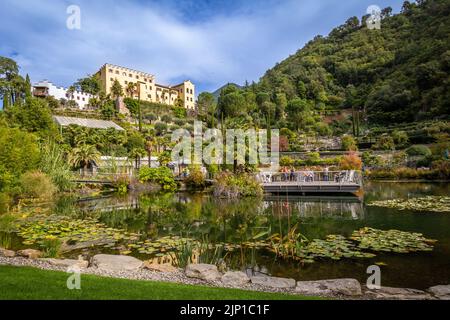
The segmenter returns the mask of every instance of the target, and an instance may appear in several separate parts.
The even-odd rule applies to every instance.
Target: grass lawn
[[[163,282],[118,279],[81,274],[81,290],[69,290],[66,285],[69,274],[62,272],[50,271],[27,267],[0,266],[0,299],[23,300],[31,300],[35,299],[50,300],[75,299],[98,300],[104,299],[117,300],[125,299],[132,300],[212,300],[278,300],[310,299],[312,298],[295,295],[256,292],[243,290],[186,285]]]

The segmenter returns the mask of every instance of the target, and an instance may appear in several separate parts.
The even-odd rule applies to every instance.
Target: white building
[[[69,94],[67,89],[63,87],[57,87],[51,82],[47,80],[43,80],[33,85],[33,95],[38,97],[42,97],[51,96],[58,100],[64,99],[67,100],[71,100],[75,101],[80,109],[85,109],[88,105],[89,101],[93,96],[89,94],[77,91],[74,91],[73,94]]]

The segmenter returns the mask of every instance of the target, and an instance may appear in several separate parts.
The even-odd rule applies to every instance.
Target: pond
[[[126,253],[142,259],[154,259],[159,262],[172,261],[173,255],[167,254],[179,239],[196,239],[207,245],[224,244],[229,249],[220,252],[229,268],[243,270],[255,274],[261,273],[304,280],[312,280],[349,277],[365,282],[368,276],[366,270],[369,265],[378,264],[381,269],[381,282],[383,286],[408,287],[422,289],[439,284],[448,284],[450,280],[450,213],[422,212],[367,206],[370,201],[400,198],[404,199],[427,195],[438,195],[445,196],[449,194],[449,185],[444,183],[409,183],[367,182],[364,187],[364,194],[357,196],[308,196],[274,195],[258,199],[251,198],[232,201],[214,198],[206,194],[188,194],[184,193],[155,195],[147,194],[103,197],[77,202],[69,198],[62,198],[45,215],[61,217],[67,221],[82,221],[83,233],[105,235],[120,242],[119,246],[109,242],[94,242],[89,248],[75,247],[66,253],[69,258],[82,253],[91,255],[98,252]],[[407,253],[377,252],[375,257],[362,259],[318,259],[313,263],[303,263],[289,259],[279,258],[262,243],[269,235],[278,234],[285,235],[294,229],[308,239],[324,239],[331,234],[348,237],[363,226],[384,230],[396,229],[403,231],[422,233],[426,238],[437,240],[432,251]],[[10,241],[13,248],[23,247],[23,237],[13,236]],[[46,229],[50,222],[46,221],[32,231]],[[139,241],[136,245],[126,246],[125,241]],[[66,225],[62,232],[74,227]],[[121,236],[124,231],[127,235]]]

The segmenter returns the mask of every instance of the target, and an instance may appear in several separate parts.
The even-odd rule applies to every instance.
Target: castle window
[[[117,69],[115,73],[119,75],[119,71]]]
[[[109,72],[112,73],[113,71],[113,69],[109,69]]]
[[[129,77],[132,77],[132,74],[130,72]]]

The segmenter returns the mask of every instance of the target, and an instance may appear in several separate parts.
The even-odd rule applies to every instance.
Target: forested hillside
[[[367,16],[361,18],[351,17],[342,25],[332,30],[328,37],[318,36],[296,53],[266,72],[258,85],[258,91],[268,93],[275,104],[280,95],[285,95],[286,100],[300,99],[312,109],[319,110],[353,108],[362,122],[380,125],[430,119],[448,119],[450,112],[450,84],[449,80],[450,60],[450,0],[420,0],[415,3],[405,2],[400,13],[391,16],[392,8],[385,8],[382,12],[381,30],[368,29],[365,22]]]

